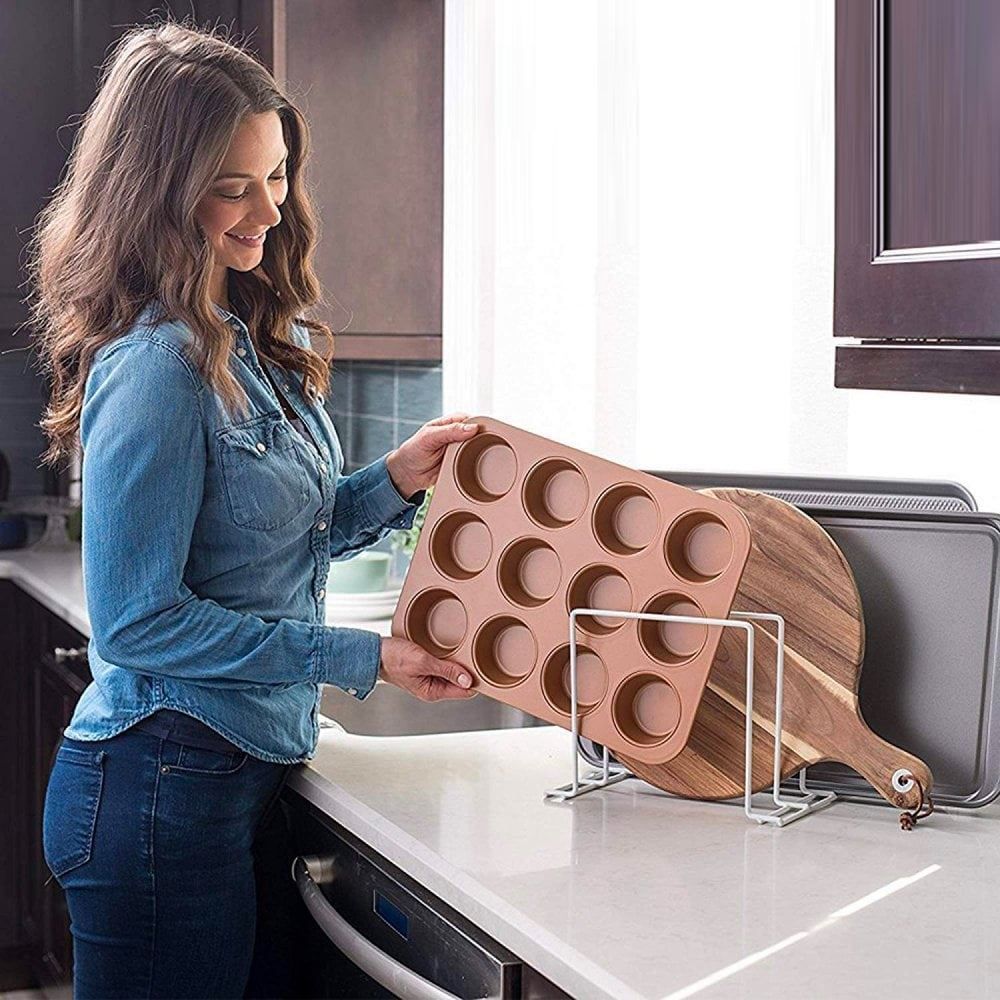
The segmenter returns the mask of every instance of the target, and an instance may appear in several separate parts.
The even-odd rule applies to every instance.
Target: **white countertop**
[[[1000,997],[1000,802],[976,811],[938,813],[909,833],[900,832],[895,810],[842,802],[783,829],[756,826],[745,818],[740,805],[686,802],[632,780],[564,804],[544,800],[544,790],[571,780],[570,735],[548,727],[409,737],[366,737],[323,729],[314,761],[291,772],[291,786],[573,996],[624,999],[669,997],[976,998]],[[0,553],[0,578],[12,579],[85,635],[90,633],[76,548],[63,552],[14,551]]]
[[[910,832],[901,832],[895,809],[841,802],[782,829],[751,824],[738,804],[680,801],[633,779],[564,804],[543,799],[545,790],[571,781],[570,735],[559,728],[542,728],[406,737],[367,737],[323,729],[314,761],[292,772],[289,785],[573,996],[615,998],[913,998],[983,998],[1000,996],[1000,802],[976,811],[937,813]]]
[[[83,634],[89,636],[90,630],[84,593],[80,546],[72,546],[65,549],[37,550],[31,548],[0,551],[0,579],[10,579],[50,610]]]

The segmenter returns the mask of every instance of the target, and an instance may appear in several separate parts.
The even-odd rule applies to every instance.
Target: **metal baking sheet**
[[[997,739],[998,658],[1000,517],[988,513],[868,512],[829,511],[812,514],[840,547],[851,566],[861,595],[866,627],[866,647],[859,687],[860,710],[868,725],[883,738],[923,758],[935,776],[934,798],[942,804],[972,808],[987,804],[1000,794],[1000,743]],[[809,784],[865,799],[883,801],[859,775],[843,765],[823,764],[808,768]]]

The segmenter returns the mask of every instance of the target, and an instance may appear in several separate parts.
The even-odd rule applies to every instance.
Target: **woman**
[[[338,437],[322,406],[329,363],[311,347],[310,334],[329,344],[329,329],[299,315],[319,298],[311,262],[317,227],[302,177],[309,144],[306,123],[266,70],[240,48],[214,35],[168,23],[129,31],[112,53],[76,140],[65,178],[41,217],[32,249],[33,310],[52,393],[43,425],[50,438],[49,462],[65,458],[79,439],[83,452],[83,567],[92,634],[88,654],[94,680],[84,692],[60,743],[48,784],[43,827],[45,860],[66,894],[73,932],[76,997],[243,996],[255,939],[254,840],[292,765],[314,755],[320,683],[331,683],[364,700],[379,677],[425,700],[472,697],[470,676],[456,663],[436,659],[406,640],[324,623],[324,586],[331,560],[358,552],[396,528],[408,528],[449,443],[470,438],[478,429],[460,414],[431,421],[390,454],[345,478]]]

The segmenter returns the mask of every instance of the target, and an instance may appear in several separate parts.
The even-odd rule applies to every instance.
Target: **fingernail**
[[[467,675],[460,675],[458,679],[459,685],[464,688],[469,688],[471,685],[471,678]]]
[[[473,423],[462,423],[462,430],[466,431],[475,430],[477,425]]]

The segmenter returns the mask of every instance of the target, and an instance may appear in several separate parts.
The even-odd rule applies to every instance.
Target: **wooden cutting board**
[[[845,763],[863,775],[889,802],[903,809],[917,809],[921,796],[916,786],[903,794],[892,788],[892,776],[900,767],[909,770],[929,794],[932,774],[922,761],[876,736],[862,719],[857,696],[864,645],[864,621],[860,599],[849,564],[828,534],[811,518],[785,501],[741,488],[702,491],[737,505],[749,520],[753,543],[732,610],[782,614],[786,622],[783,696],[782,777],[789,777],[805,765],[831,760]],[[738,797],[744,793],[746,642],[742,630],[725,629],[690,735],[683,751],[665,764],[647,765],[616,752],[615,756],[637,776],[673,794],[705,800]],[[774,623],[755,628],[753,791],[764,790],[772,785],[774,746],[775,661]]]

